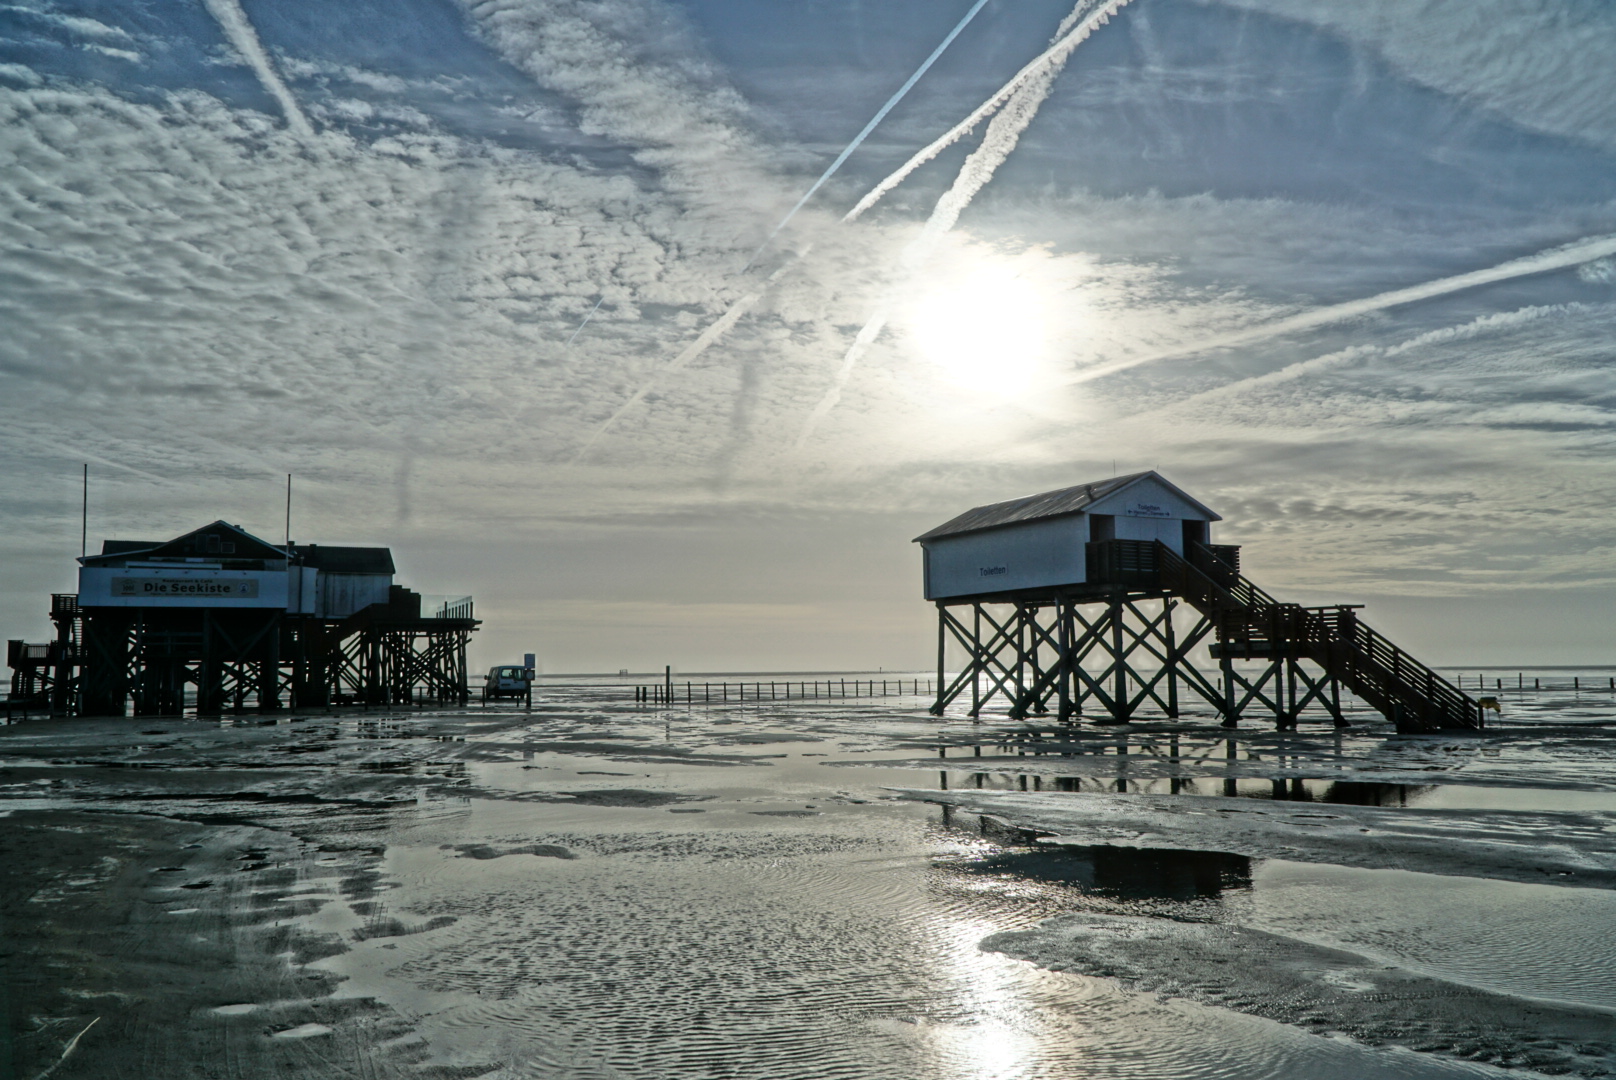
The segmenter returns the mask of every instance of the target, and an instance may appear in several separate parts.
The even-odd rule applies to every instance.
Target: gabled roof
[[[284,550],[250,534],[238,526],[219,520],[168,541],[153,544],[128,541],[105,541],[101,555],[84,557],[81,561],[87,565],[114,559],[125,559],[137,554],[147,558],[160,559],[194,558],[211,556],[238,559],[285,559]]]
[[[218,557],[234,559],[281,560],[287,557],[286,549],[258,538],[235,526],[221,520],[168,541],[104,540],[100,554],[81,559],[86,566],[138,557],[158,559],[171,558]],[[328,573],[393,575],[396,571],[389,548],[311,545],[292,545],[290,552],[304,564]]]
[[[1222,520],[1220,516],[1152,470],[1069,487],[1016,499],[974,508],[915,538],[915,543],[1037,520],[1060,517],[1085,512],[1090,506],[1146,478],[1153,478],[1205,514],[1212,520]]]
[[[350,547],[315,545],[293,545],[292,550],[305,566],[313,567],[325,573],[392,575],[396,572],[390,549],[383,547]]]
[[[220,520],[167,542],[150,552],[150,556],[156,558],[177,558],[224,554],[240,559],[285,559],[284,549],[261,539],[230,523]],[[234,546],[234,552],[223,551],[224,544]]]

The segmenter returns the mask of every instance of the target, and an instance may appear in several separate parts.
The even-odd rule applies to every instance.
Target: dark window
[[[1208,523],[1203,521],[1183,520],[1182,525],[1184,546],[1187,551],[1192,544],[1206,544],[1208,540]]]
[[[1115,520],[1113,515],[1093,514],[1091,518],[1090,541],[1107,541],[1115,539]]]

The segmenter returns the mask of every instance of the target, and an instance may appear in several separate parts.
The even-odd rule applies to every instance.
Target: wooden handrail
[[[1192,545],[1188,560],[1156,540],[1154,554],[1162,586],[1184,598],[1215,623],[1220,641],[1293,641],[1305,647],[1309,656],[1390,717],[1399,709],[1410,710],[1426,726],[1443,726],[1444,721],[1467,727],[1479,726],[1479,710],[1474,700],[1357,618],[1354,604],[1322,609],[1280,602],[1247,579],[1205,545]]]

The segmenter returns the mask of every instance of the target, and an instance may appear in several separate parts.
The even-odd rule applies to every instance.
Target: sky
[[[847,160],[781,228],[792,207],[973,7],[963,0],[13,0],[0,11],[0,629],[43,641],[49,592],[74,589],[82,464],[89,463],[89,538],[166,539],[220,517],[279,541],[290,472],[294,541],[391,546],[402,582],[423,593],[476,596],[475,666],[536,654],[545,672],[909,669],[931,664],[936,636],[911,538],[971,506],[1153,467],[1223,515],[1214,539],[1244,545],[1245,572],[1282,599],[1367,603],[1366,620],[1434,665],[1616,663],[1616,6],[1599,0],[988,0]]]

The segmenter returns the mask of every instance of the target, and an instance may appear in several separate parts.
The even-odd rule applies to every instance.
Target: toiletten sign
[[[256,599],[259,594],[259,581],[255,578],[236,578],[228,579],[206,578],[112,577],[111,592],[114,597],[226,599]]]
[[[1135,501],[1128,504],[1125,510],[1125,515],[1136,517],[1167,518],[1173,517],[1171,510],[1162,504],[1145,501]]]

